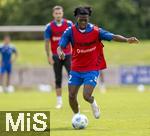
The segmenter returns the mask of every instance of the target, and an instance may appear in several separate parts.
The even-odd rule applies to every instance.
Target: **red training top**
[[[56,25],[54,20],[50,22],[51,32],[52,30],[52,35],[50,39],[51,46],[51,50],[53,55],[57,55],[57,51],[58,43],[61,38],[62,35],[66,29],[67,27],[68,29],[68,24],[66,19],[64,19],[64,21],[62,25],[60,26],[58,26]],[[69,43],[66,47],[66,48],[63,49],[64,53],[68,55],[69,54],[71,54],[71,46]]]
[[[73,25],[72,28],[74,44],[72,50],[72,61],[71,70],[79,72],[83,72],[95,70],[101,70],[106,68],[106,64],[105,59],[103,53],[103,47],[104,47],[100,39],[99,38],[99,28],[95,26],[94,27],[92,31],[87,33],[82,33],[77,29],[75,25]]]

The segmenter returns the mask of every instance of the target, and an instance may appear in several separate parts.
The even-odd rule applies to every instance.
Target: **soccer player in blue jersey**
[[[110,41],[114,41],[130,43],[138,43],[138,39],[135,37],[129,37],[129,38],[119,35],[111,33],[107,31],[102,28],[99,28],[91,23],[89,23],[89,18],[91,15],[92,11],[91,7],[77,7],[74,12],[74,15],[76,19],[76,24],[71,27],[68,28],[64,33],[59,43],[59,46],[57,50],[60,58],[63,59],[65,58],[65,54],[62,49],[66,47],[66,46],[70,41],[72,44],[72,54],[71,67],[70,78],[68,83],[69,89],[69,102],[74,114],[78,114],[79,112],[79,108],[78,104],[77,97],[78,92],[81,85],[84,85],[83,92],[83,96],[85,100],[86,101],[90,104],[95,118],[99,118],[100,116],[100,110],[98,106],[94,97],[92,94],[97,83],[97,79],[99,75],[99,71],[106,68],[106,64],[103,51],[103,47],[104,47],[102,42],[103,40]]]
[[[5,72],[7,75],[6,82],[6,86],[5,91],[8,91],[8,93],[10,89],[11,91],[12,86],[10,86],[10,79],[12,71],[12,65],[15,60],[16,60],[17,56],[17,51],[15,47],[11,45],[10,41],[11,43],[11,39],[10,38],[7,34],[4,38],[3,44],[0,47],[1,60],[0,75],[0,83],[1,85],[0,90],[3,91],[3,86],[2,88],[3,83],[3,79]],[[14,56],[11,55],[15,54],[14,55]]]
[[[56,6],[53,8],[53,12],[52,14],[54,18],[53,20],[46,25],[45,34],[44,32],[45,40],[45,45],[46,53],[49,64],[53,65],[53,68],[55,76],[55,84],[57,100],[56,108],[59,109],[62,107],[62,70],[64,66],[67,71],[68,75],[69,75],[70,70],[71,54],[71,46],[69,43],[67,46],[63,51],[65,52],[66,56],[66,57],[64,60],[60,60],[58,56],[57,51],[58,43],[64,31],[70,26],[72,26],[72,22],[71,21],[64,18],[63,17],[63,7],[61,6]]]

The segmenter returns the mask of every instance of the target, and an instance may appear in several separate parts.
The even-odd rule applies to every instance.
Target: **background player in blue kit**
[[[2,45],[0,47],[1,60],[0,75],[0,85],[1,83],[0,91],[4,91],[3,90],[2,84],[3,85],[4,74],[7,73],[6,84],[5,92],[6,91],[12,90],[12,88],[11,90],[12,86],[10,86],[10,80],[12,69],[12,63],[16,60],[17,56],[17,52],[16,48],[12,46],[10,42],[11,42],[11,40],[9,36],[8,35],[4,37],[4,41]],[[12,56],[14,53],[14,57]]]

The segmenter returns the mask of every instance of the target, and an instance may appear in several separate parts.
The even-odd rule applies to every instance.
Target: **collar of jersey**
[[[93,29],[94,25],[90,23],[88,23],[86,27],[85,32],[91,32]],[[75,25],[79,30],[78,26],[78,23],[76,23]]]
[[[57,27],[57,23],[56,20],[54,20],[54,23]],[[64,20],[64,19],[62,19],[61,23],[63,26]]]

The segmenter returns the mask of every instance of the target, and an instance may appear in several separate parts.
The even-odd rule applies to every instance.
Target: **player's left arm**
[[[12,51],[14,55],[12,56],[11,63],[17,62],[16,61],[16,60],[18,57],[18,52],[16,48],[14,47],[12,47]]]
[[[118,42],[122,42],[135,43],[139,43],[139,40],[135,37],[130,37],[128,38],[121,35],[113,35],[113,40]]]
[[[140,41],[135,37],[130,37],[128,38],[121,35],[117,35],[109,32],[101,28],[100,29],[100,39],[103,40],[111,41],[114,40],[112,41],[123,42],[133,43],[137,43]]]
[[[67,46],[70,41],[71,43],[71,33],[72,35],[71,27],[68,27],[63,34],[59,42],[59,45],[57,49],[57,53],[60,59],[64,60],[65,58],[65,54],[62,49],[65,48],[67,47],[65,46]]]

